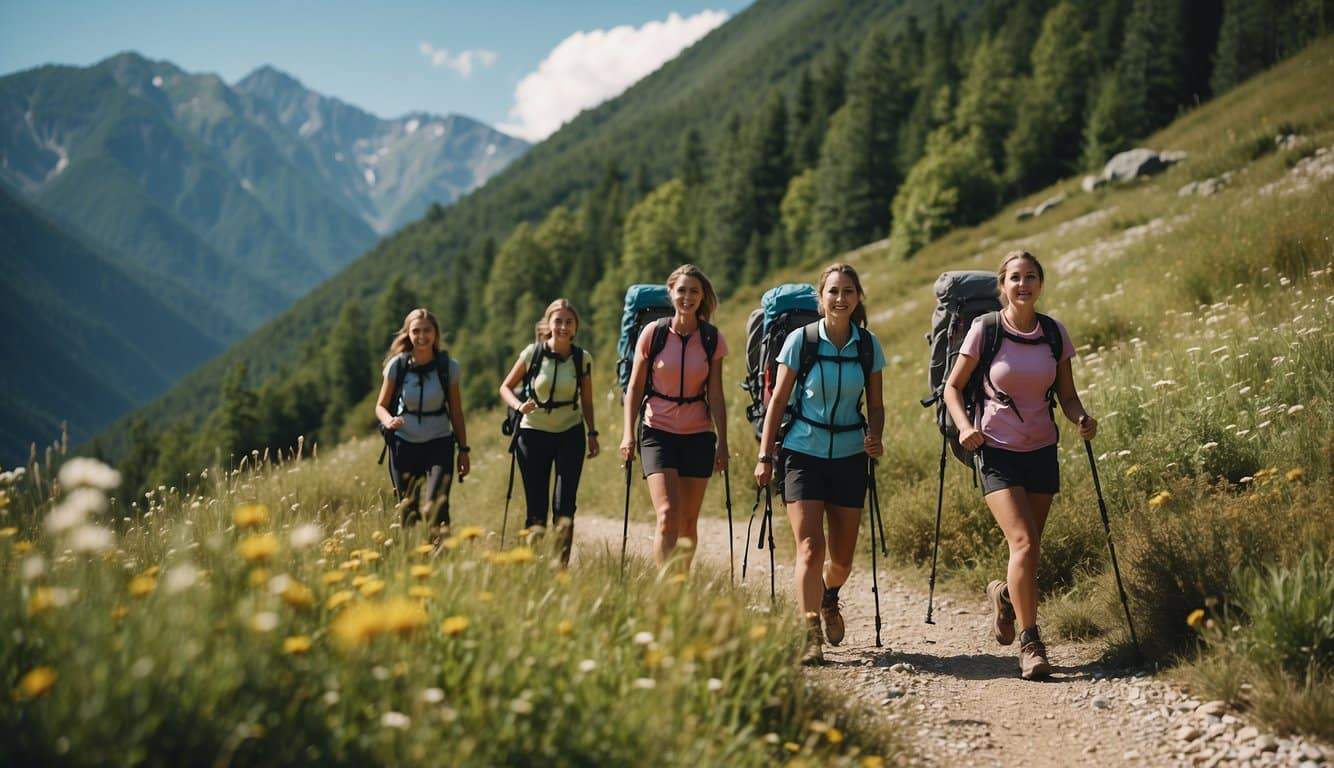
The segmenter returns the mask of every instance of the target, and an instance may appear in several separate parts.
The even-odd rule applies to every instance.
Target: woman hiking
[[[1006,255],[997,271],[1003,308],[996,315],[979,317],[968,331],[944,391],[945,402],[964,448],[977,453],[985,502],[1004,534],[1010,551],[1006,580],[990,582],[986,591],[993,608],[993,635],[1000,645],[1014,642],[1016,618],[1021,629],[1019,664],[1022,678],[1031,680],[1049,675],[1050,663],[1038,630],[1036,573],[1040,562],[1040,541],[1054,494],[1059,491],[1058,432],[1053,413],[1053,397],[1069,420],[1077,424],[1081,438],[1088,440],[1095,436],[1098,422],[1087,414],[1076,391],[1070,362],[1075,350],[1064,325],[1037,312],[1037,302],[1045,285],[1042,264],[1028,251],[1013,251]],[[989,370],[982,371],[982,406],[976,422],[971,421],[963,395],[979,364],[988,338],[994,339]],[[994,325],[988,337],[988,317]]]
[[[450,523],[449,494],[457,450],[457,469],[460,480],[469,473],[470,465],[463,408],[460,395],[460,363],[440,351],[440,328],[436,316],[424,308],[412,309],[393,338],[384,362],[383,382],[374,411],[389,443],[390,467],[405,528],[423,517],[430,520],[430,540],[437,543],[444,537]]]
[[[689,570],[698,538],[698,519],[709,477],[716,471],[726,472],[728,463],[726,411],[722,387],[722,362],[729,349],[720,331],[708,322],[718,304],[712,284],[698,267],[683,264],[671,273],[666,283],[675,314],[646,325],[637,341],[624,408],[624,431],[619,453],[624,461],[632,460],[636,451],[636,424],[642,404],[645,422],[639,447],[646,479],[657,517],[654,545],[655,561],[661,566],[667,563],[679,541],[682,545],[683,570]]]
[[[766,486],[778,471],[782,495],[796,542],[795,583],[799,606],[808,621],[807,645],[802,660],[805,665],[823,662],[822,640],[836,646],[843,642],[845,626],[839,606],[839,591],[850,575],[870,473],[868,459],[881,457],[884,420],[881,371],[886,363],[879,341],[868,329],[863,287],[853,266],[837,263],[825,268],[817,287],[821,321],[790,332],[779,353],[776,379],[762,428],[761,451],[754,473],[758,486]],[[775,456],[784,415],[791,415],[790,425]],[[864,392],[866,403],[866,419],[859,412]]]
[[[524,348],[499,389],[500,398],[521,416],[515,437],[517,462],[522,475],[527,508],[525,527],[531,534],[545,529],[552,467],[556,473],[552,514],[563,565],[568,565],[572,544],[576,496],[585,457],[597,457],[599,449],[594,419],[591,378],[591,355],[573,344],[580,318],[570,302],[562,298],[550,303],[537,325],[535,342]]]

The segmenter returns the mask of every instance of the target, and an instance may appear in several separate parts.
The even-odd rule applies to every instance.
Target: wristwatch
[[[599,432],[595,429],[587,432],[586,436],[591,438],[595,438],[599,436]]]
[[[774,456],[767,454],[760,454],[758,457],[758,461],[761,463],[772,464],[774,460]]]
[[[469,453],[471,449],[470,450],[470,446],[464,445],[460,445],[457,449],[459,453]]]

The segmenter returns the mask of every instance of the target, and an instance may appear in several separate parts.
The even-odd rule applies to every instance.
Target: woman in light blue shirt
[[[856,271],[848,264],[833,264],[823,271],[818,286],[821,320],[789,334],[779,354],[776,381],[764,421],[755,479],[763,487],[773,478],[775,460],[779,465],[783,496],[797,545],[795,576],[799,605],[807,617],[809,632],[803,663],[821,663],[823,638],[833,646],[843,642],[844,624],[837,595],[850,574],[868,482],[868,459],[882,456],[883,409],[881,372],[886,361],[878,340],[866,327],[865,295]],[[773,456],[784,421],[788,424],[777,456]],[[864,394],[866,403],[866,417],[860,412]]]

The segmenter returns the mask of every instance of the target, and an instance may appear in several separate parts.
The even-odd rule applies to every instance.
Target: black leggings
[[[556,473],[555,491],[551,496],[554,517],[573,518],[576,507],[576,495],[586,451],[585,427],[581,424],[563,432],[556,433],[526,428],[520,429],[517,438],[517,463],[522,472],[527,508],[525,527],[536,525],[546,525],[551,471],[554,462]]]
[[[390,457],[390,471],[400,503],[403,525],[407,527],[426,516],[430,517],[434,526],[450,525],[448,490],[453,471],[455,444],[452,436],[422,443],[414,443],[395,438]]]

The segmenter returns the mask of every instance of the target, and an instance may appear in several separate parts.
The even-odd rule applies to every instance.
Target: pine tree
[[[823,132],[823,117],[818,112],[815,80],[809,65],[802,69],[793,103],[790,140],[792,151],[793,170],[798,173],[814,166],[818,160],[819,142]]]
[[[734,113],[728,122],[724,146],[710,186],[703,258],[703,267],[709,274],[717,290],[724,294],[729,292],[740,272],[742,258],[751,233],[755,229],[756,215],[752,172],[746,137],[742,134],[740,116]]]
[[[394,334],[401,328],[404,319],[410,311],[419,306],[419,299],[408,286],[405,277],[401,274],[395,274],[376,301],[368,322],[367,348],[373,352],[377,353],[388,348]]]
[[[812,216],[815,203],[815,169],[807,169],[791,179],[786,193],[780,206],[784,232],[787,245],[790,253],[800,256],[806,253],[812,222]]]
[[[130,418],[126,430],[126,445],[121,462],[117,465],[122,477],[120,493],[123,500],[128,501],[141,497],[146,487],[153,468],[157,463],[160,455],[159,444],[160,435],[150,432],[147,421],[141,415]]]
[[[787,139],[788,133],[788,115],[785,101],[780,92],[774,91],[766,103],[756,130],[749,141],[749,159],[751,182],[754,198],[754,230],[763,238],[779,225],[779,205],[786,189],[791,170]]]
[[[226,373],[222,383],[219,406],[212,415],[205,431],[209,438],[207,444],[217,450],[224,459],[241,456],[260,447],[257,439],[258,415],[258,399],[248,384],[248,366],[242,361]]]
[[[994,212],[998,199],[999,183],[985,155],[985,144],[977,134],[955,139],[949,127],[935,131],[928,140],[928,151],[909,173],[893,202],[894,227],[890,237],[890,252],[893,257],[906,258],[937,237],[954,227],[978,222]]]
[[[1214,58],[1215,64],[1211,79],[1211,86],[1214,93],[1222,93],[1262,70],[1270,63],[1267,42],[1273,37],[1273,27],[1270,15],[1266,11],[1266,0],[1225,0],[1223,17]]]
[[[687,189],[681,180],[675,179],[660,186],[631,209],[626,219],[622,277],[630,283],[647,282],[662,282],[675,267],[687,261],[689,252],[686,210]]]
[[[956,135],[968,135],[974,131],[979,136],[985,154],[990,160],[993,170],[999,170],[1004,164],[1004,144],[1007,133],[1013,125],[1016,108],[1015,63],[1010,57],[1010,53],[1000,40],[983,39],[977,46],[972,55],[967,76],[961,85],[953,122]]]
[[[365,320],[359,304],[353,300],[344,305],[332,329],[328,344],[324,350],[322,366],[325,408],[322,433],[336,436],[341,432],[342,422],[348,410],[369,392],[366,371],[367,361],[371,359],[364,334]]]
[[[925,150],[926,139],[936,128],[947,123],[952,117],[960,76],[956,62],[959,49],[959,31],[957,22],[946,19],[942,6],[937,5],[935,15],[926,33],[913,106],[907,120],[902,125],[898,146],[900,168],[911,168]]]
[[[702,186],[706,180],[705,168],[707,162],[701,134],[696,128],[692,128],[686,133],[682,146],[681,156],[678,166],[678,176],[686,187],[692,189]]]

